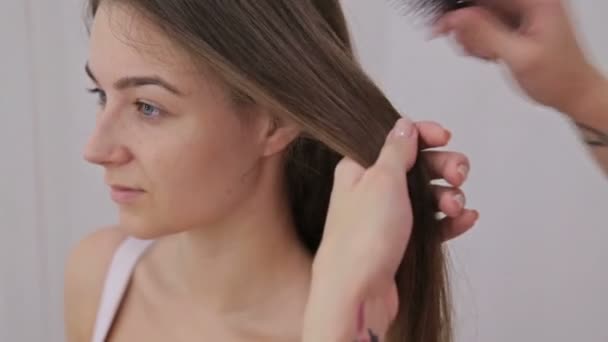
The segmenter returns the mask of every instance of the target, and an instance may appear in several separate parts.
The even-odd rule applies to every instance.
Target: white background
[[[401,110],[416,119],[437,119],[454,132],[453,148],[469,153],[474,167],[467,189],[470,204],[481,211],[482,217],[475,230],[452,244],[457,320],[457,341],[507,342],[516,341],[608,341],[606,322],[608,318],[608,258],[606,213],[608,209],[608,182],[588,158],[568,122],[554,112],[535,106],[515,92],[498,67],[459,57],[445,40],[426,42],[424,26],[399,15],[382,0],[346,0],[345,4],[363,64]],[[114,222],[115,215],[102,182],[101,171],[81,161],[81,149],[93,125],[94,99],[85,95],[86,30],[83,25],[83,6],[80,0],[0,0],[0,341],[62,341],[62,285],[64,260],[71,245],[98,226]],[[608,66],[607,19],[608,1],[578,0],[574,5],[575,14],[596,62],[606,71]]]

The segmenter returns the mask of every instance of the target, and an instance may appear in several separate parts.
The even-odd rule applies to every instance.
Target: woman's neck
[[[173,244],[175,273],[184,292],[198,300],[205,303],[207,307],[222,313],[236,312],[259,307],[282,292],[288,290],[291,285],[302,288],[301,284],[307,284],[310,279],[311,256],[299,242],[293,227],[285,223],[257,221],[253,218],[241,225],[227,228],[220,232],[215,231],[211,240],[206,231],[193,231],[181,234],[174,238]]]
[[[259,191],[255,198],[250,198],[222,224],[192,230],[164,238],[159,243],[157,255],[161,257],[154,262],[160,265],[159,270],[169,287],[178,295],[190,300],[199,307],[204,307],[206,312],[221,315],[234,315],[243,317],[281,312],[279,305],[290,306],[301,305],[303,313],[310,283],[312,256],[299,240],[291,215],[289,205],[279,186],[266,186],[267,192]]]

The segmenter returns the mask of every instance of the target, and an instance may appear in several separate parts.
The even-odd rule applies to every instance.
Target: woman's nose
[[[121,136],[125,134],[120,131],[121,123],[113,122],[108,119],[99,119],[94,130],[85,147],[83,155],[84,159],[91,163],[103,166],[118,165],[126,163],[131,159],[131,155]]]

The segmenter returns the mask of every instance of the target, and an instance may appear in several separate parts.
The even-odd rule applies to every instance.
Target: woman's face
[[[260,165],[268,148],[266,130],[268,121],[261,115],[238,112],[219,82],[198,71],[187,55],[180,52],[165,36],[127,9],[116,5],[101,5],[92,26],[87,70],[99,96],[100,105],[97,115],[96,126],[85,151],[85,159],[105,168],[105,181],[112,189],[112,197],[119,206],[121,226],[136,237],[149,238],[215,223],[233,210],[253,192],[260,177]]]

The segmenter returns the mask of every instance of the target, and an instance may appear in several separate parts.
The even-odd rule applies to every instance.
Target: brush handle
[[[476,2],[473,0],[455,0],[451,2],[449,10],[455,10],[472,6],[476,5]]]

